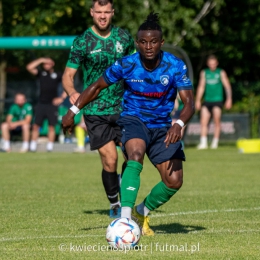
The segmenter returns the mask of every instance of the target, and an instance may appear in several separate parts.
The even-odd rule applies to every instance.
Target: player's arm
[[[66,115],[62,118],[62,125],[64,134],[68,131],[70,134],[72,131],[72,129],[74,125],[74,117],[82,108],[93,100],[98,96],[102,89],[107,88],[109,85],[105,80],[103,76],[101,76],[97,81],[92,84],[82,92],[74,104],[68,111]]]
[[[226,109],[230,109],[232,106],[232,90],[230,82],[226,73],[223,69],[221,72],[221,80],[225,90],[226,96],[225,107]]]
[[[17,122],[12,122],[12,123],[14,127],[15,128],[19,126],[26,125],[26,124],[30,124],[32,120],[32,115],[26,115],[24,119],[23,120],[15,121]]]
[[[181,112],[180,117],[173,125],[167,133],[166,138],[164,142],[166,143],[166,147],[168,147],[170,143],[174,143],[180,140],[182,135],[181,134],[181,129],[186,125],[193,115],[195,113],[194,98],[193,90],[183,90],[179,91],[179,93],[180,98],[184,105],[184,106]]]
[[[199,81],[197,89],[196,98],[196,102],[195,104],[196,110],[200,110],[201,108],[201,102],[205,89],[206,80],[205,79],[205,71],[201,71],[200,74]]]
[[[54,61],[49,58],[39,58],[33,61],[28,64],[27,64],[26,68],[31,74],[36,75],[38,74],[38,70],[37,68],[40,64],[45,63],[53,63],[54,65]]]
[[[67,67],[66,67],[62,77],[62,83],[64,91],[66,92],[69,97],[71,104],[74,104],[78,97],[79,97],[80,93],[77,92],[74,85],[74,78],[77,71],[78,70],[73,68]]]

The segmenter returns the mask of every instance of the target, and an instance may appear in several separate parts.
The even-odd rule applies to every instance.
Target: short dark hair
[[[212,59],[217,60],[218,60],[217,56],[213,54],[212,54],[207,57],[207,61]]]
[[[99,5],[103,6],[108,4],[109,2],[113,7],[113,0],[92,0],[92,9],[97,1]]]
[[[162,30],[159,24],[159,20],[158,13],[151,12],[147,17],[147,19],[143,22],[145,23],[141,24],[138,30],[138,32],[142,30],[157,30],[161,32],[162,34]]]

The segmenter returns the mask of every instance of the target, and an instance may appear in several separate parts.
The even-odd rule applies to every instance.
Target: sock
[[[121,203],[122,207],[128,207],[133,208],[134,205],[136,200],[138,191],[140,186],[140,174],[143,168],[143,165],[136,161],[127,161],[127,166],[124,172],[121,184]]]
[[[103,169],[102,172],[102,180],[105,191],[107,195],[107,197],[111,204],[117,203],[118,201],[118,193],[119,189],[117,172],[108,172]]]
[[[48,142],[46,148],[48,151],[52,151],[53,149],[53,144],[54,146],[53,142]]]
[[[201,136],[200,139],[200,144],[205,145],[207,145],[207,136]]]
[[[30,144],[30,150],[32,151],[36,151],[37,147],[37,141],[32,140]]]
[[[83,148],[85,145],[85,132],[83,128],[79,126],[76,126],[75,129],[75,135],[77,139],[77,146],[81,148]]]
[[[22,148],[23,150],[27,150],[29,147],[29,142],[27,141],[23,141]]]
[[[121,210],[121,218],[130,218],[131,219],[132,208],[130,207],[122,207]]]
[[[212,141],[211,146],[216,147],[218,146],[219,139],[217,138],[213,138]]]
[[[119,201],[115,203],[110,203],[110,209],[114,208],[113,207],[117,205],[121,206],[120,202]]]
[[[147,216],[148,215],[150,211],[144,204],[144,202],[143,202],[137,206],[137,212],[142,215],[145,216]]]
[[[8,140],[3,140],[3,149],[5,150],[9,150],[10,148],[10,141]]]
[[[165,203],[170,200],[170,199],[178,190],[179,189],[174,189],[168,188],[161,180],[159,183],[155,185],[144,201],[144,205],[151,211],[158,208],[159,207]]]

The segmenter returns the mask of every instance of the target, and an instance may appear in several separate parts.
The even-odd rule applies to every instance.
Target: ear
[[[163,46],[165,41],[164,40],[163,38],[161,41],[161,46]]]
[[[113,17],[114,15],[114,9],[112,9],[112,13],[111,13]]]
[[[90,9],[90,14],[93,18],[94,12],[92,8],[90,8]]]

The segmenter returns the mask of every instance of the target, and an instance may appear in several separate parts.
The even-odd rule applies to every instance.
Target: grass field
[[[106,250],[105,231],[111,220],[107,215],[109,204],[106,198],[101,181],[101,167],[98,154],[94,153],[83,154],[55,153],[47,153],[23,154],[13,153],[0,155],[0,181],[1,185],[0,216],[0,259],[135,259],[232,259],[236,260],[245,259],[260,259],[260,154],[239,154],[235,147],[221,147],[216,150],[198,151],[194,148],[185,148],[187,160],[184,164],[184,184],[180,191],[166,204],[151,214],[151,226],[157,234],[153,237],[142,237],[138,249],[127,252]],[[141,185],[137,201],[139,203],[159,180],[159,175],[149,161],[145,160],[144,170],[141,175]]]

